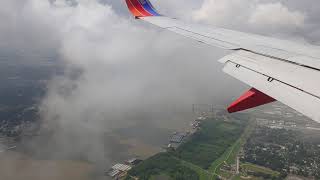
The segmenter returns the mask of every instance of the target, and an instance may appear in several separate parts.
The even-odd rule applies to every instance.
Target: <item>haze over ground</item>
[[[2,0],[0,10],[0,49],[10,52],[22,52],[27,55],[35,55],[32,61],[27,58],[25,63],[33,63],[35,67],[42,57],[56,55],[66,68],[65,73],[49,80],[47,93],[40,106],[44,132],[50,131],[50,136],[39,140],[33,148],[35,153],[45,153],[48,158],[74,158],[80,156],[89,161],[103,165],[109,160],[111,161],[113,152],[121,151],[127,147],[114,147],[114,143],[105,138],[105,134],[112,134],[115,129],[128,128],[137,124],[141,132],[152,134],[148,129],[177,127],[181,123],[187,121],[182,113],[190,111],[192,103],[202,103],[226,105],[249,87],[222,73],[222,65],[216,61],[229,52],[206,46],[133,19],[128,12],[123,0]],[[158,0],[153,2],[160,12],[189,21],[210,24],[217,26],[289,39],[297,41],[320,44],[320,3],[316,0],[213,0],[196,1],[192,0]],[[43,144],[41,152],[39,152],[39,143]]]

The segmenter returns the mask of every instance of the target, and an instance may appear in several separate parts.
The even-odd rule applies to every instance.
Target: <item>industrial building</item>
[[[128,160],[127,159],[126,164],[133,166],[135,166],[141,162],[142,162],[142,160],[135,158],[133,158]]]
[[[181,143],[186,136],[187,134],[182,132],[178,133],[180,132],[175,132],[171,137],[170,139],[170,143]]]
[[[127,175],[127,173],[132,167],[128,165],[122,164],[117,164],[115,165],[109,170],[108,175],[115,179],[118,179]]]

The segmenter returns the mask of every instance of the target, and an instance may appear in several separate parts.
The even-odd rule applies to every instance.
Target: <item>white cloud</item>
[[[263,4],[258,4],[256,8],[252,13],[250,18],[249,19],[249,23],[252,24],[265,27],[272,26],[277,26],[289,28],[298,27],[303,27],[305,23],[306,18],[304,13],[297,11],[291,11],[283,4],[279,2],[275,3]]]
[[[262,0],[204,0],[204,1],[201,7],[193,12],[193,19],[196,21],[211,24],[218,26],[241,30],[242,31],[251,31],[256,32],[262,34],[268,34],[272,35],[277,34],[283,34],[284,36],[291,35],[297,32],[297,28],[305,28],[306,15],[303,11],[295,10],[290,10],[285,4],[278,2],[267,3]]]
[[[194,11],[193,14],[193,19],[196,21],[204,22],[216,25],[224,26],[225,25],[237,25],[242,24],[246,22],[250,12],[252,9],[255,2],[256,1],[250,0],[204,0],[204,1],[200,9]]]

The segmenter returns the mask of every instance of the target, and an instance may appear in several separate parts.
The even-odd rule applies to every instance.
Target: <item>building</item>
[[[201,121],[198,121],[197,120],[193,121],[190,125],[191,125],[193,129],[196,129],[200,127],[201,123]]]
[[[121,172],[122,171],[116,170],[112,170],[110,171],[109,171],[108,175],[113,178],[118,177],[120,176]]]
[[[195,120],[196,122],[200,122],[206,120],[208,118],[201,116],[196,119]]]
[[[113,166],[112,169],[114,170],[125,171],[129,171],[132,167],[128,165],[122,164],[117,164]]]
[[[269,125],[269,120],[268,119],[256,118],[257,124],[257,125],[261,126],[265,126]]]
[[[127,173],[132,167],[128,165],[122,164],[117,164],[115,165],[111,168],[107,174],[111,177],[115,179],[118,179],[127,175]]]
[[[239,156],[237,156],[236,163],[236,174],[239,174],[240,172],[240,161]]]
[[[171,136],[170,141],[170,143],[182,143],[182,142],[186,135],[186,133],[180,133],[176,132]]]
[[[140,163],[141,161],[142,163],[142,160],[135,158],[133,158],[128,160],[125,162],[129,165],[134,166]]]

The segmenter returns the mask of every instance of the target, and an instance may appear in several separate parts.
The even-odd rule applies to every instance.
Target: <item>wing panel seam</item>
[[[270,58],[271,58],[282,61],[293,64],[304,67],[318,71],[320,71],[320,69],[313,67],[302,64],[288,60],[281,58],[265,54],[261,53],[258,53],[252,50],[249,50],[244,48],[240,48],[237,50],[241,50],[249,52],[255,54]]]
[[[273,78],[272,79],[277,81],[283,84],[287,85],[300,91],[310,95],[314,97],[319,99],[320,101],[320,97],[311,93],[300,88],[297,88],[297,87],[287,83],[276,78],[270,76],[266,74],[258,72],[258,71],[252,69],[245,66],[241,65],[241,67],[245,67],[244,68],[254,72],[262,75],[269,78]],[[230,61],[225,62],[227,63],[229,62],[235,65],[239,65],[239,64],[229,60]]]
[[[229,44],[235,47],[239,47],[239,45],[225,41],[218,39],[208,36],[198,33],[188,30],[175,26],[171,27],[166,27],[166,29],[175,28],[191,33],[207,38],[218,41],[228,44]],[[231,50],[238,50],[241,48],[231,48]]]

